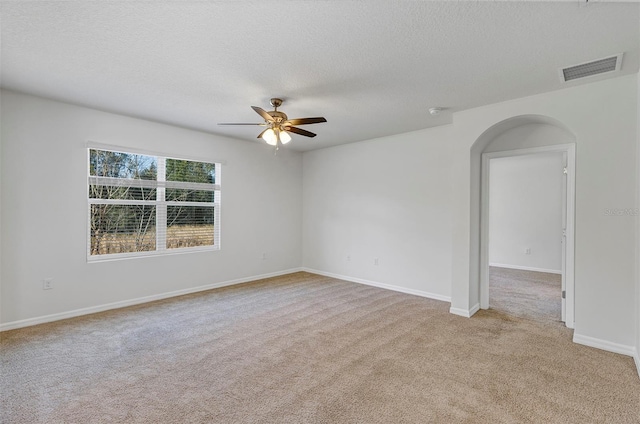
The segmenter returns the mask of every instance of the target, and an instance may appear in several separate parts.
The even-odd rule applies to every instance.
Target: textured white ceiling
[[[303,127],[318,134],[314,139],[296,136],[287,148],[308,150],[425,128],[451,122],[451,112],[566,87],[560,81],[558,68],[625,52],[621,75],[638,72],[640,43],[640,15],[638,3],[591,2],[586,8],[579,0],[562,2],[394,1],[304,1],[252,1],[32,1],[0,3],[2,87],[87,106],[253,141],[260,127],[219,127],[218,122],[260,122],[261,118],[250,109],[251,104],[268,109],[271,96],[286,99],[281,109],[291,117],[325,116],[329,123]],[[427,111],[432,105],[448,108],[438,118],[431,117]]]

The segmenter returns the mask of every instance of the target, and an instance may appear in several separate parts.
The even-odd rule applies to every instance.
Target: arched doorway
[[[491,159],[548,152],[561,152],[565,159],[565,188],[563,196],[563,234],[558,235],[562,240],[562,306],[563,310],[562,317],[568,328],[574,328],[574,251],[575,187],[575,135],[559,122],[547,117],[536,115],[527,115],[507,119],[492,126],[477,139],[471,150],[471,183],[472,187],[471,238],[477,240],[476,249],[472,248],[471,259],[472,268],[478,270],[477,279],[471,278],[469,284],[476,282],[480,300],[480,307],[486,310],[489,306],[489,185],[490,165]]]

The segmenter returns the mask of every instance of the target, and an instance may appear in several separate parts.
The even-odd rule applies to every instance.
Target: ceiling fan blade
[[[295,127],[285,127],[284,129],[289,132],[301,135],[308,137],[315,137],[316,135],[317,134]]]
[[[268,125],[265,123],[218,123],[218,125],[246,125],[259,126],[263,126]]]
[[[266,120],[264,121],[273,122],[275,121],[273,117],[270,115],[263,109],[259,107],[255,106],[251,106],[254,111],[260,115]]]
[[[270,129],[268,128],[264,130],[257,136],[258,139],[262,138],[262,137],[266,131],[267,132]]]
[[[328,121],[323,117],[313,117],[311,118],[304,118],[292,119],[285,122],[285,125],[304,125],[308,124],[323,123]]]

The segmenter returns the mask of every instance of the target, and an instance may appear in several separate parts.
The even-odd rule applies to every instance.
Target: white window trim
[[[100,262],[127,259],[186,254],[190,253],[219,251],[221,247],[221,230],[220,226],[221,206],[221,168],[225,161],[175,155],[113,145],[90,142],[86,142],[86,165],[90,160],[90,150],[103,150],[124,153],[137,154],[156,157],[158,180],[121,179],[117,178],[90,176],[89,166],[86,167],[87,177],[86,181],[87,215],[86,235],[87,239],[87,263]],[[152,251],[119,253],[98,255],[91,255],[91,204],[105,204],[134,205],[147,204],[156,206],[156,250]],[[166,206],[185,206],[185,202],[171,201],[165,201],[165,188],[204,190],[214,191],[214,202],[189,202],[187,206],[199,206],[212,207],[214,211],[214,244],[207,246],[186,247],[166,249]],[[172,159],[211,163],[216,164],[216,184],[165,181],[166,169],[166,159]],[[106,183],[109,185],[151,188],[157,188],[156,200],[93,199],[89,197],[89,186],[89,184]]]
[[[119,152],[161,157],[192,161],[214,163],[222,165],[227,165],[227,161],[222,159],[204,156],[198,156],[179,154],[181,155],[175,155],[169,152],[157,151],[111,144],[101,143],[87,140],[86,145],[87,150],[90,149],[105,150]]]

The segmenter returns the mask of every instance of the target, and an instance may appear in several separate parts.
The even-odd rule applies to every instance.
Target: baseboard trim
[[[638,374],[640,378],[640,347],[636,347],[635,351],[633,356],[638,373]]]
[[[333,278],[376,287],[399,292],[447,302],[452,302],[450,297],[424,291],[406,288],[398,286],[386,284],[349,276],[331,273],[314,269],[302,267],[302,270],[307,272]]]
[[[562,270],[557,270],[541,268],[514,265],[495,263],[489,263],[489,266],[492,267],[522,270],[540,272],[555,274],[562,274]]]
[[[636,365],[638,365],[637,353],[635,347],[616,343],[604,340],[578,334],[574,332],[573,341],[575,343],[611,352],[633,357],[636,359]]]
[[[4,323],[0,324],[0,332],[62,320],[109,310],[122,308],[155,301],[209,290],[248,282],[252,281],[284,275],[302,271],[302,268],[293,268],[291,269],[242,278],[185,289],[116,302],[64,312],[37,317]]]
[[[479,303],[474,305],[474,306],[467,310],[468,309],[457,308],[451,307],[450,309],[450,313],[453,314],[464,317],[468,318],[472,317],[475,313],[479,311],[480,307]]]

